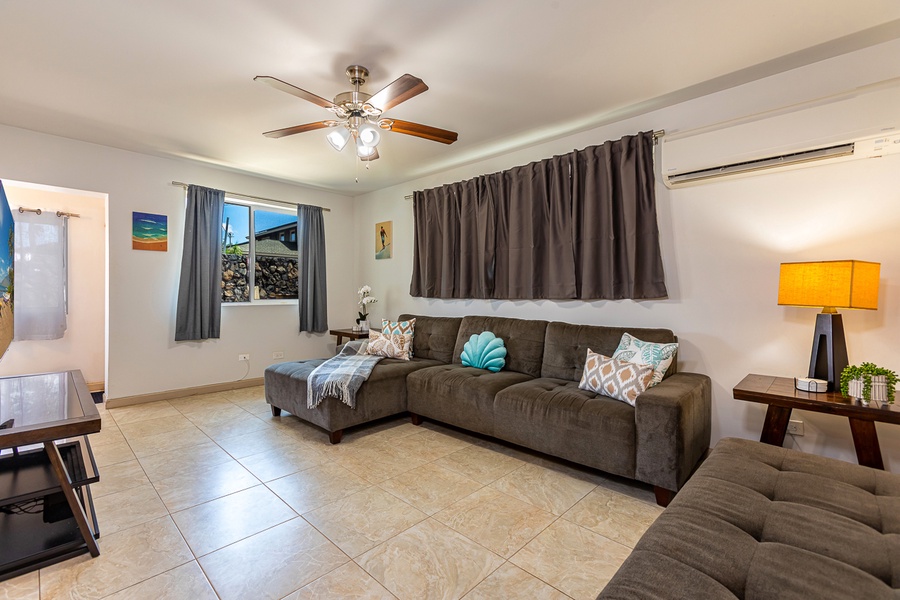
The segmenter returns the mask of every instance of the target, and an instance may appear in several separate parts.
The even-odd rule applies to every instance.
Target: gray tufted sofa
[[[727,438],[720,441],[712,453],[637,544],[632,553],[600,595],[600,600],[673,598],[715,600],[828,599],[863,599],[900,598],[900,475],[748,440]]]
[[[356,410],[330,397],[314,410],[306,407],[306,379],[321,360],[281,363],[265,370],[265,396],[276,416],[283,410],[328,430],[332,443],[339,442],[344,428],[408,410],[417,425],[425,417],[510,442],[558,457],[654,485],[658,502],[664,506],[685,482],[710,446],[711,381],[705,375],[678,372],[674,363],[661,383],[639,396],[637,407],[578,388],[588,349],[610,356],[626,331],[646,341],[666,343],[677,340],[671,330],[573,325],[565,323],[483,316],[457,318],[401,315],[399,319],[417,318],[414,341],[415,358],[408,362],[391,359],[382,359],[358,393]],[[506,368],[496,373],[461,365],[460,355],[470,336],[488,330],[503,338],[508,351]]]

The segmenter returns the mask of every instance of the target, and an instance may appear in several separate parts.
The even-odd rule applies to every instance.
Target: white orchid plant
[[[358,291],[359,316],[356,320],[357,325],[362,321],[368,321],[368,305],[377,302],[376,298],[370,295],[372,291],[370,285],[363,285]]]

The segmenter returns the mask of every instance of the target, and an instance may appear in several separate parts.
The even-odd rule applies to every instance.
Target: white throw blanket
[[[325,361],[310,373],[307,380],[307,406],[311,409],[317,407],[325,397],[334,397],[340,400],[352,408],[356,407],[356,394],[363,383],[367,380],[375,366],[383,357],[359,353],[365,347],[347,343],[339,354]]]

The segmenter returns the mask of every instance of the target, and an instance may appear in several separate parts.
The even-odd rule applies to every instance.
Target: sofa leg
[[[339,444],[341,441],[343,433],[343,429],[329,432],[329,440],[331,444]]]
[[[417,426],[421,425],[423,421],[421,416],[414,413],[410,413],[411,421],[413,425]]]
[[[654,491],[657,504],[662,507],[667,507],[674,497],[676,492],[657,486],[654,486]]]
[[[272,414],[275,418],[276,417],[280,416],[282,409],[274,405],[270,405]]]

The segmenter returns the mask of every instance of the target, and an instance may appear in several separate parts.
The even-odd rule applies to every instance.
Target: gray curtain
[[[222,255],[220,245],[224,207],[224,191],[189,185],[187,192],[182,263],[177,305],[175,341],[220,338],[220,316],[222,269]]]
[[[652,131],[497,173],[414,193],[414,261],[410,292],[412,296],[442,298],[533,299],[643,299],[666,297],[655,206]]]
[[[327,315],[326,268],[325,238],[323,212],[321,207],[302,205],[298,205],[298,277],[299,331],[304,332],[328,332]]]

